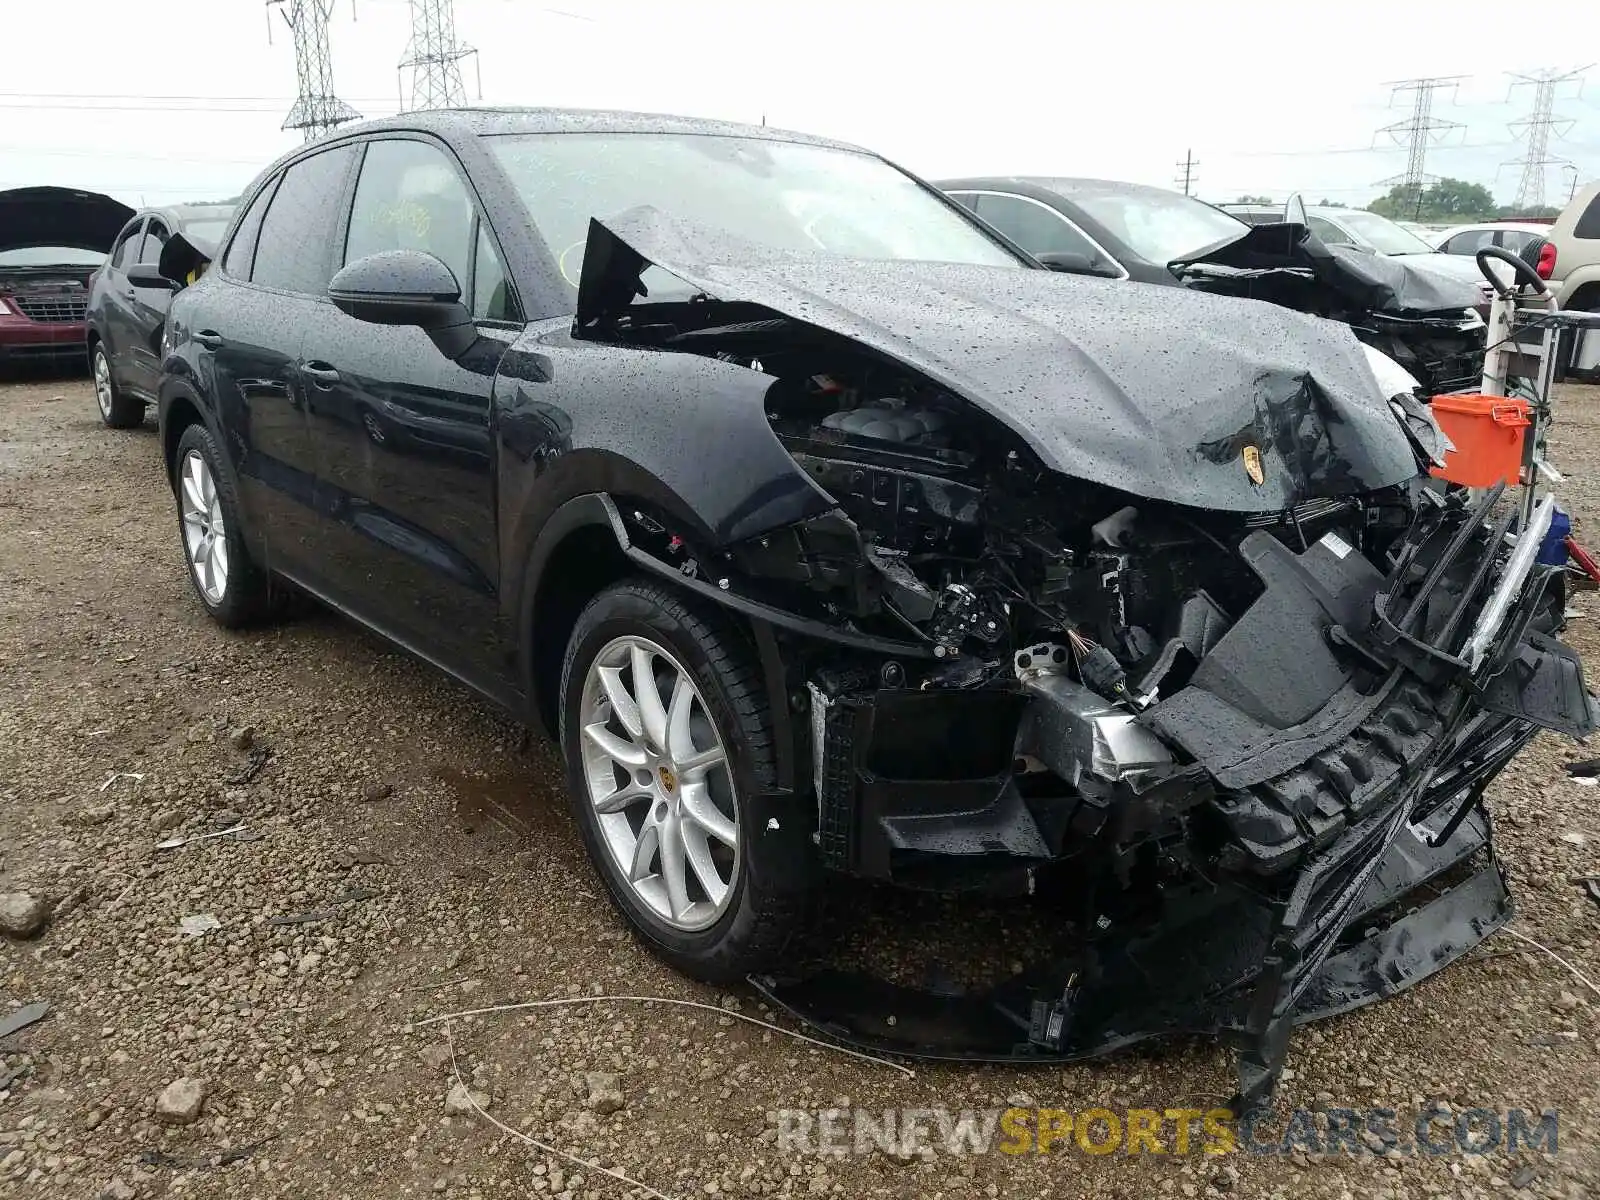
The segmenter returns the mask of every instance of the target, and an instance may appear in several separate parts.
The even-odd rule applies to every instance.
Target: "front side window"
[[[140,217],[131,222],[119,236],[112,252],[112,263],[118,269],[124,271],[137,261],[141,243],[141,235],[145,219]]]
[[[1459,233],[1445,240],[1439,247],[1441,252],[1457,255],[1472,255],[1479,249],[1493,244],[1493,231],[1485,230],[1475,230]]]
[[[434,145],[422,141],[393,139],[369,142],[355,193],[343,258],[345,264],[378,252],[406,249],[428,252],[449,266],[464,294],[469,286],[473,239],[474,205],[450,158]]]
[[[1350,234],[1325,218],[1317,216],[1307,216],[1308,227],[1317,238],[1325,244],[1340,245],[1348,245],[1355,244]]]
[[[307,295],[324,296],[333,268],[332,242],[344,185],[356,146],[346,145],[325,150],[289,165],[268,206],[258,235],[251,280],[260,285]]]
[[[1147,262],[1164,265],[1220,243],[1246,236],[1249,227],[1236,217],[1184,194],[1146,187],[1089,187],[1064,192],[1089,218]]]
[[[485,139],[506,172],[569,285],[577,287],[589,224],[643,205],[771,248],[825,253],[859,259],[936,261],[1022,268],[1024,263],[932,192],[880,158],[856,151],[757,138],[690,134],[573,133],[488,135]]]
[[[977,196],[976,213],[1032,255],[1063,252],[1082,255],[1092,263],[1100,256],[1088,239],[1057,212],[1034,200],[1016,196],[987,193]]]
[[[1341,222],[1346,225],[1360,242],[1381,254],[1396,255],[1434,253],[1433,248],[1420,238],[1396,223],[1376,213],[1358,209],[1341,210]]]
[[[155,265],[159,263],[160,257],[169,235],[163,223],[152,218],[147,227],[143,244],[139,254],[138,261],[143,264]]]

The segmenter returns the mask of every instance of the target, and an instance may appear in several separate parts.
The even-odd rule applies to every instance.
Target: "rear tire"
[[[283,592],[275,586],[270,574],[252,560],[244,542],[240,508],[231,475],[224,469],[221,456],[207,428],[198,422],[183,429],[177,448],[174,490],[180,538],[190,583],[211,617],[226,628],[242,628],[279,616],[283,606]]]
[[[115,382],[103,342],[96,342],[91,355],[91,368],[98,409],[103,423],[110,428],[124,429],[137,427],[143,423],[145,412],[144,403],[123,394]]]
[[[814,886],[815,860],[805,810],[772,798],[775,770],[771,721],[761,675],[747,641],[721,613],[654,582],[633,578],[597,594],[580,615],[568,644],[562,674],[560,736],[574,811],[588,851],[613,903],[652,951],[687,975],[723,984],[772,966],[803,925]],[[648,674],[653,703],[640,687],[641,671]]]

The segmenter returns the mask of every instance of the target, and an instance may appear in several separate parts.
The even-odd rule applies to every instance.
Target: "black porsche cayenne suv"
[[[772,130],[623,114],[488,110],[417,114],[344,130],[276,162],[247,192],[213,269],[174,298],[161,350],[160,423],[190,575],[202,604],[227,626],[268,619],[289,587],[321,598],[558,737],[583,838],[616,905],[655,952],[702,979],[749,977],[774,1000],[858,1043],[959,1057],[1074,1057],[1173,1030],[1213,1030],[1241,1044],[1241,1095],[1258,1099],[1272,1086],[1292,1023],[1375,999],[1439,969],[1508,919],[1511,903],[1492,857],[1482,789],[1540,726],[1582,734],[1594,723],[1578,660],[1560,641],[1561,572],[1535,561],[1554,503],[1544,496],[1514,538],[1488,501],[1424,486],[1438,431],[1415,395],[1386,396],[1349,329],[1265,303],[1051,273],[922,181],[855,147]],[[785,955],[827,870],[924,887],[1062,895],[1059,954],[1021,974],[959,997],[800,968]]]

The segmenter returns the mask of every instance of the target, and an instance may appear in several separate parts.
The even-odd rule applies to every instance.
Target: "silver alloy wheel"
[[[97,348],[93,358],[94,387],[99,410],[104,420],[110,421],[113,401],[113,393],[108,360],[103,348]]]
[[[206,600],[213,605],[220,603],[226,592],[228,573],[228,555],[224,519],[214,480],[205,459],[197,450],[190,450],[185,456],[180,468],[180,491],[184,540],[191,571]]]
[[[608,642],[587,668],[580,708],[581,753],[589,800],[594,806],[602,841],[639,900],[663,922],[685,933],[707,928],[721,916],[733,896],[740,866],[738,811],[728,757],[721,737],[690,674],[662,645],[631,634]]]

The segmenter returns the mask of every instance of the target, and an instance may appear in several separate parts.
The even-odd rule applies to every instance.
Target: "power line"
[[[292,32],[299,94],[280,128],[302,130],[306,141],[313,140],[343,123],[361,117],[355,109],[335,96],[328,30],[333,0],[267,0],[268,6],[283,5],[279,11]]]
[[[1546,167],[1567,162],[1548,153],[1551,130],[1559,125],[1569,130],[1575,122],[1570,118],[1556,116],[1552,111],[1557,85],[1580,78],[1588,68],[1584,67],[1562,73],[1553,68],[1531,73],[1511,73],[1512,81],[1511,90],[1529,83],[1534,87],[1533,107],[1529,114],[1507,126],[1514,134],[1519,130],[1526,130],[1526,149],[1522,157],[1503,165],[1519,165],[1523,168],[1514,204],[1519,208],[1543,206],[1544,202]]]
[[[1426,152],[1433,142],[1435,133],[1462,127],[1460,123],[1432,117],[1433,94],[1448,85],[1453,91],[1464,76],[1420,77],[1391,84],[1391,102],[1405,92],[1414,93],[1412,113],[1409,119],[1384,126],[1375,132],[1389,134],[1396,144],[1406,145],[1408,153],[1406,169],[1402,174],[1378,181],[1379,186],[1400,183],[1407,193],[1413,196],[1419,212],[1424,183],[1431,178],[1425,171]]]
[[[398,65],[401,73],[410,68],[412,85],[409,103],[402,90],[401,111],[409,111],[465,106],[466,99],[460,63],[463,58],[471,55],[477,65],[477,50],[457,41],[455,36],[453,0],[410,0],[412,34],[407,57]],[[480,69],[478,80],[479,99],[482,93]]]
[[[1194,171],[1200,165],[1197,160],[1193,159],[1192,150],[1186,150],[1184,159],[1175,164],[1182,174],[1175,178],[1174,182],[1180,184],[1185,195],[1191,195],[1193,185],[1198,181]]]

